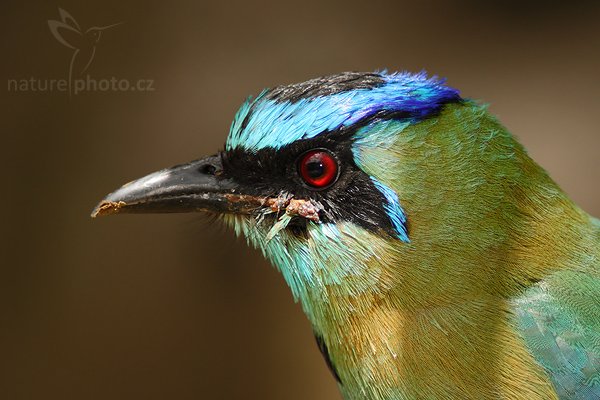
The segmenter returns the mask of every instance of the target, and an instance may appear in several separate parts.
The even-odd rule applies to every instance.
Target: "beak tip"
[[[100,202],[94,209],[91,214],[91,218],[95,218],[99,216],[104,216],[119,213],[119,210],[127,205],[124,201],[110,201],[105,199]]]

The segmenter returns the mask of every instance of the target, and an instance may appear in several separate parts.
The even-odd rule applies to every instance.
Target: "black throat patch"
[[[341,385],[342,383],[341,379],[334,364],[331,359],[328,348],[322,336],[314,332],[314,336],[317,344],[322,355],[325,360],[326,364],[338,383]]]

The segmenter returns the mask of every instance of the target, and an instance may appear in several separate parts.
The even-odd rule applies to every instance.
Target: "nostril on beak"
[[[199,172],[204,175],[215,175],[217,170],[217,167],[211,164],[208,163],[203,165],[198,168],[198,172]]]

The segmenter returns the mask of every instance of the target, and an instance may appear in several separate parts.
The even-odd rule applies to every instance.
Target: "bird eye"
[[[331,185],[337,180],[338,174],[338,165],[336,160],[332,154],[326,150],[322,149],[318,149],[309,151],[300,156],[298,164],[298,171],[300,176],[307,185],[318,189],[322,189]]]

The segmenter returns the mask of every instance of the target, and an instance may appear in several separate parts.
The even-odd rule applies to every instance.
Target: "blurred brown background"
[[[10,79],[65,79],[72,51],[58,42],[48,29],[47,20],[59,18],[58,7],[66,9],[83,28],[124,23],[103,33],[88,72],[91,78],[153,79],[154,92],[89,92],[70,97],[65,92],[1,91],[2,151],[2,261],[0,285],[0,399],[339,399],[336,386],[315,346],[310,327],[278,273],[244,243],[190,215],[128,216],[91,220],[88,213],[102,196],[134,177],[216,151],[224,142],[232,116],[245,97],[263,88],[345,70],[422,70],[445,77],[466,96],[492,103],[491,110],[522,140],[530,152],[586,211],[600,216],[598,111],[600,107],[600,9],[598,2],[522,1],[347,1],[336,5],[318,2],[272,3],[130,2],[2,2],[2,76],[5,83]]]

